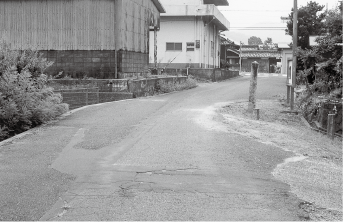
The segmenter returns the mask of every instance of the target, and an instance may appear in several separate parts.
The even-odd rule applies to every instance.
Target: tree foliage
[[[265,50],[275,49],[277,46],[275,43],[274,44],[272,38],[268,37],[267,38],[264,42],[262,48]]]
[[[262,41],[261,38],[255,36],[251,36],[248,40],[248,45],[259,45],[264,43]]]
[[[62,99],[61,94],[54,94],[53,89],[46,85],[47,76],[43,74],[44,70],[52,64],[42,58],[37,51],[29,50],[19,51],[11,50],[10,46],[3,41],[0,41],[0,141],[39,125],[54,118],[68,110],[68,105],[61,103]]]
[[[320,35],[326,32],[325,27],[323,21],[327,14],[324,13],[317,13],[323,10],[324,5],[320,5],[313,1],[311,1],[307,3],[307,5],[299,8],[298,11],[298,45],[303,49],[309,48],[309,36],[314,35]],[[290,19],[287,23],[287,29],[285,30],[287,35],[293,36],[293,14],[294,8],[289,15],[289,19]]]
[[[302,84],[306,85],[306,91],[300,100],[300,104],[307,115],[313,113],[317,110],[319,102],[330,100],[341,100],[342,96],[342,65],[343,61],[342,52],[342,4],[337,9],[329,10],[327,13],[322,25],[327,28],[329,32],[316,39],[317,45],[307,49],[298,48],[296,55],[304,66],[304,69],[297,73],[297,84]],[[310,74],[314,77],[313,81],[309,81]],[[323,99],[318,99],[319,97]]]

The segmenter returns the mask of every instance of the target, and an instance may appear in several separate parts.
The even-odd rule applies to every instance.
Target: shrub
[[[157,88],[156,88],[158,92],[166,93],[174,91],[179,91],[193,88],[197,86],[197,81],[193,78],[187,78],[185,82],[180,83],[176,82],[166,82],[162,80],[159,80],[157,84]]]
[[[62,98],[60,94],[54,94],[53,89],[46,86],[47,76],[43,74],[44,70],[52,64],[41,57],[37,52],[32,50],[20,51],[11,50],[8,44],[0,41],[0,141],[39,125],[55,118],[68,110],[68,105],[62,103]]]

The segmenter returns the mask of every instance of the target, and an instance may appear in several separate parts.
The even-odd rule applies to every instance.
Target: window
[[[190,42],[186,43],[186,48],[187,46],[186,51],[194,51],[194,44],[195,46],[194,42]]]
[[[168,43],[167,41],[166,46],[166,50],[169,51],[182,51],[182,43]]]

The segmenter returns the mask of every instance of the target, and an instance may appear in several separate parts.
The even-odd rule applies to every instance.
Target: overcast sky
[[[267,37],[271,37],[275,43],[284,42],[290,43],[292,40],[290,36],[285,34],[286,23],[279,18],[282,16],[288,16],[293,6],[293,0],[228,0],[230,6],[218,7],[221,12],[230,22],[230,31],[225,33],[225,35],[239,43],[241,41],[247,44],[247,41],[250,36],[255,36],[260,37],[264,41]],[[327,5],[330,10],[338,4],[338,0],[314,0],[321,5]],[[276,27],[283,30],[239,30],[241,27]],[[298,8],[307,5],[308,0],[298,0]]]

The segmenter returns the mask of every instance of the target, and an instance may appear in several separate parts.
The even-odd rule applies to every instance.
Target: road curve
[[[245,77],[218,83],[202,84],[194,89],[171,94],[93,106],[79,111],[58,122],[57,126],[75,128],[73,136],[51,166],[60,172],[77,176],[76,181],[57,203],[40,220],[253,220],[302,220],[302,213],[298,207],[300,200],[289,192],[289,186],[275,179],[271,173],[276,166],[292,154],[277,148],[228,131],[215,110],[227,101],[246,100],[248,96],[249,78]],[[284,77],[259,78],[258,99],[271,99],[273,95],[284,93]]]

